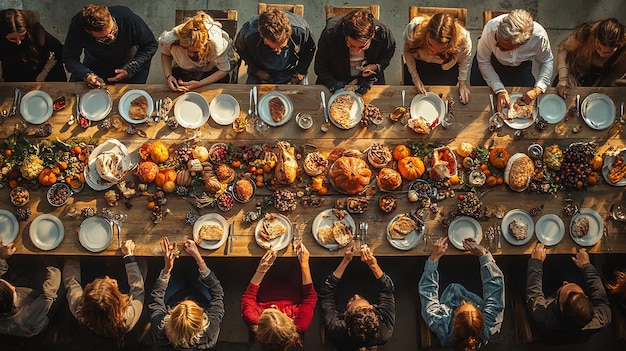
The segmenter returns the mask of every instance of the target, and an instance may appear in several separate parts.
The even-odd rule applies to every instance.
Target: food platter
[[[340,91],[342,92],[337,92],[331,96],[328,102],[328,115],[331,122],[337,127],[341,129],[350,129],[358,125],[361,119],[361,115],[363,108],[363,102],[361,98],[354,93],[350,91]],[[338,117],[331,113],[331,108],[334,102],[339,98],[346,96],[351,97],[354,101],[350,109],[349,116],[349,120],[345,121],[345,123],[341,123],[338,119]]]
[[[217,124],[222,125],[228,125],[234,122],[237,117],[239,117],[240,111],[240,107],[238,102],[232,95],[226,94],[220,94],[215,97],[211,102],[209,106],[210,116]]]
[[[615,113],[616,109],[612,99],[605,94],[597,93],[592,93],[583,100],[581,104],[581,115],[586,124],[591,128],[598,130],[603,130],[610,127],[613,123],[615,119]]]
[[[8,244],[13,242],[16,238],[19,231],[19,224],[16,217],[12,212],[2,209],[0,209],[0,239],[3,244]]]
[[[64,227],[58,217],[50,214],[42,214],[35,218],[31,223],[29,233],[32,243],[41,250],[48,251],[57,248],[63,240],[64,236]]]
[[[387,239],[392,246],[397,249],[402,250],[410,250],[417,246],[422,240],[424,233],[425,228],[424,223],[420,226],[406,235],[405,239],[393,239],[390,233],[392,224],[402,215],[396,215],[388,224],[386,230],[386,235]]]
[[[118,105],[118,110],[120,115],[128,122],[132,124],[136,124],[145,123],[152,114],[154,110],[154,103],[152,98],[146,91],[137,89],[133,89],[126,92],[120,99]],[[147,100],[147,116],[142,119],[135,119],[130,116],[129,111],[131,106],[131,102],[140,96],[144,96]]]
[[[533,119],[516,118],[512,119],[507,118],[503,118],[503,121],[510,127],[514,129],[524,129],[531,126],[537,118],[537,109],[535,105],[535,101],[530,105],[533,105]],[[517,101],[524,95],[520,93],[512,93],[509,98],[510,98],[511,105]],[[503,108],[503,115],[508,117],[509,110],[508,108]]]
[[[574,215],[570,221],[569,230],[571,238],[579,245],[584,246],[592,246],[596,244],[602,238],[602,234],[604,229],[603,221],[601,217],[596,211],[592,209],[587,208],[580,210],[579,214]],[[578,216],[587,216],[589,219],[589,229],[588,233],[584,236],[579,238],[574,236],[572,233],[572,227],[575,220],[578,220]]]
[[[196,129],[199,128],[207,122],[210,116],[209,108],[209,104],[201,94],[194,92],[187,92],[176,99],[174,107],[174,114],[176,119],[180,126],[184,128]]]
[[[335,251],[342,247],[339,244],[335,243],[322,244],[320,240],[318,235],[318,231],[323,227],[332,227],[334,222],[338,221],[338,219],[333,213],[333,209],[326,209],[318,214],[314,220],[312,226],[312,232],[315,239],[318,243],[320,245],[331,251]],[[344,211],[345,217],[341,220],[347,227],[351,228],[353,235],[356,233],[356,224],[352,216]]]
[[[265,249],[269,249],[270,245],[274,251],[279,251],[287,247],[290,243],[293,237],[293,230],[292,225],[289,219],[285,216],[281,214],[274,213],[275,219],[276,220],[286,227],[286,232],[282,235],[267,242],[260,236],[265,218],[261,218],[257,224],[255,231],[255,240],[259,246]]]
[[[199,247],[209,250],[214,250],[222,246],[228,237],[229,231],[229,227],[227,222],[225,218],[219,214],[215,213],[208,213],[198,218],[194,224],[193,229],[193,237],[194,241],[199,242]],[[221,226],[223,230],[223,234],[220,240],[199,240],[199,234],[200,230],[204,224],[213,224]]]
[[[427,92],[426,94],[418,94],[412,99],[410,107],[410,113],[411,119],[423,118],[431,128],[438,126],[442,121],[445,114],[445,104],[439,96],[431,92]]]
[[[41,90],[33,90],[24,95],[20,102],[20,112],[24,120],[32,124],[41,124],[47,121],[52,115],[54,110],[53,106],[53,102],[49,94]]]
[[[550,246],[558,244],[563,238],[565,233],[565,229],[564,224],[561,218],[554,214],[546,214],[539,219],[535,225],[535,229],[536,235],[538,240],[545,245]]]
[[[617,157],[623,157],[626,161],[626,149],[621,149],[611,154],[607,153],[603,160],[603,165],[601,171],[604,178],[607,184],[615,186],[626,186],[626,177],[622,177],[620,180],[615,183],[612,182],[609,177],[609,174]]]
[[[482,229],[480,225],[477,220],[471,217],[467,216],[460,216],[453,220],[450,224],[448,228],[448,237],[451,244],[460,250],[465,250],[463,246],[463,240],[467,238],[473,238],[477,244],[482,241]]]
[[[506,241],[513,245],[517,246],[526,244],[532,239],[534,231],[534,223],[532,218],[527,212],[520,209],[513,209],[506,214],[502,219],[501,228],[502,234]],[[517,240],[509,230],[509,226],[512,221],[517,219],[521,221],[527,228],[528,232],[526,237],[521,240]]]
[[[283,125],[289,121],[292,115],[293,111],[293,105],[291,99],[286,95],[282,93],[275,91],[270,91],[262,96],[259,101],[258,106],[258,112],[259,116],[263,121],[269,125],[274,127]],[[270,100],[274,98],[274,97],[278,97],[281,101],[285,107],[285,113],[283,119],[279,121],[274,121],[271,116],[269,105]]]
[[[89,251],[96,253],[105,250],[111,243],[113,236],[112,226],[104,218],[95,216],[86,218],[81,224],[78,235],[80,244]]]
[[[130,170],[131,160],[130,154],[125,145],[116,139],[107,139],[105,142],[97,146],[90,154],[88,166],[84,168],[85,181],[93,190],[104,190],[118,183],[116,182],[111,182],[102,178],[98,172],[96,166],[96,160],[99,155],[106,152],[110,152],[118,154],[122,159],[122,166],[125,171]]]
[[[112,109],[112,100],[109,92],[105,89],[94,89],[84,93],[80,99],[80,106],[79,104],[80,113],[87,119],[91,121],[99,121],[108,116]]]
[[[547,123],[554,124],[559,122],[565,117],[566,111],[566,105],[563,99],[559,95],[555,94],[545,94],[541,99],[538,106],[540,115]]]

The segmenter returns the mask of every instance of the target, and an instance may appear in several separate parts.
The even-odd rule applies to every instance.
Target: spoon
[[[161,109],[162,103],[162,99],[158,99],[155,103],[156,110],[156,114],[153,120],[154,120],[155,123],[158,123],[160,120]]]
[[[626,122],[624,114],[624,102],[621,102],[620,107],[620,114],[619,121],[621,124],[625,124]]]
[[[325,92],[321,90],[321,99],[325,120],[322,124],[321,127],[321,131],[326,133],[329,129],[330,124],[329,119],[326,103],[325,96]]]

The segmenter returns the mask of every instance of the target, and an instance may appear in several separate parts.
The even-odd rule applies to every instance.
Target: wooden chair
[[[517,344],[527,344],[536,341],[537,336],[533,335],[530,317],[528,312],[523,289],[515,285],[508,279],[505,283],[507,306],[514,316],[514,324]]]
[[[409,21],[418,16],[423,15],[427,15],[431,16],[437,13],[442,13],[450,15],[454,18],[464,27],[466,26],[467,12],[467,8],[454,8],[432,7],[427,7],[409,6]]]
[[[204,9],[200,10],[176,10],[175,19],[176,25],[180,24],[187,18],[193,17],[198,11],[202,11],[212,17],[215,21],[220,23],[223,29],[233,41],[233,46],[237,30],[237,26],[238,14],[237,10],[209,10]],[[238,83],[239,67],[241,63],[239,56],[235,53],[235,66],[229,74],[230,76],[229,83],[234,84]]]
[[[333,17],[338,16],[342,16],[354,10],[360,9],[369,11],[373,14],[374,18],[378,20],[380,15],[380,5],[358,6],[339,6],[325,5],[326,20],[327,20]]]
[[[491,19],[499,16],[505,14],[507,14],[511,11],[507,10],[483,10],[483,26],[487,24]]]
[[[270,9],[276,9],[281,10],[287,12],[291,12],[301,17],[304,17],[304,5],[300,4],[290,5],[292,4],[276,4],[258,3],[258,15]]]

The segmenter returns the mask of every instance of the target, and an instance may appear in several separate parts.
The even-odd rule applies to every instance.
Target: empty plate
[[[46,92],[39,90],[33,90],[24,95],[20,102],[20,112],[23,118],[28,122],[32,124],[41,124],[48,120],[54,111],[52,99]]]
[[[125,93],[120,99],[118,105],[118,109],[120,114],[124,119],[130,123],[134,124],[138,124],[146,122],[148,118],[152,115],[154,108],[154,102],[152,98],[146,91],[137,89],[133,89]],[[142,96],[146,97],[147,103],[146,117],[139,119],[135,119],[131,117],[129,111],[131,106],[131,102],[137,98]]]
[[[422,240],[424,233],[425,226],[418,227],[414,230],[407,234],[404,239],[393,239],[390,234],[391,225],[402,215],[397,215],[388,223],[386,231],[387,235],[386,235],[389,242],[394,248],[401,250],[410,250],[417,246]]]
[[[520,209],[515,209],[510,211],[503,217],[501,227],[503,237],[512,245],[523,245],[527,243],[532,239],[534,231],[534,223],[532,218],[527,212]],[[520,240],[516,239],[509,231],[509,225],[516,219],[522,222],[527,228],[527,233],[526,237]]]
[[[78,235],[80,244],[89,251],[94,252],[100,252],[109,247],[113,237],[112,227],[103,217],[87,217],[81,224]]]
[[[232,95],[225,94],[218,95],[211,101],[209,111],[210,109],[210,116],[217,124],[222,125],[228,125],[234,122],[237,117],[239,117],[240,111],[240,107],[238,102]]]
[[[533,119],[517,118],[511,119],[507,118],[503,118],[503,121],[510,127],[514,129],[525,129],[533,124],[537,117],[537,109],[533,106]],[[509,100],[512,104],[522,97],[523,93],[514,93],[510,95]],[[503,108],[503,115],[508,116],[509,108]]]
[[[7,244],[11,243],[16,239],[19,229],[19,224],[14,214],[13,213],[3,209],[0,209],[0,238],[3,244]]]
[[[600,216],[595,210],[587,208],[588,209],[581,209],[578,215],[573,216],[569,227],[570,235],[575,242],[579,245],[584,246],[590,246],[594,245],[601,239],[604,228],[603,220]],[[581,216],[585,216],[589,218],[589,229],[587,234],[581,237],[574,237],[572,234],[572,228],[574,221],[578,219]]]
[[[418,94],[412,99],[410,107],[410,114],[412,119],[416,119],[421,117],[433,128],[439,125],[443,118],[445,113],[445,105],[442,99],[437,95],[431,92],[427,92],[426,94]]]
[[[260,237],[260,233],[262,229],[265,218],[262,218],[257,224],[255,231],[255,237],[257,244],[261,247],[265,249],[269,249],[270,245],[274,251],[279,251],[287,247],[293,238],[293,234],[292,225],[289,219],[285,216],[281,214],[274,213],[275,220],[280,222],[284,227],[285,225],[286,232],[282,235],[269,241],[270,242],[265,241]]]
[[[461,250],[465,250],[463,246],[463,240],[467,238],[473,238],[477,244],[482,241],[482,229],[480,225],[477,220],[471,217],[467,216],[460,216],[451,222],[448,228],[448,236],[449,240],[457,249]]]
[[[610,127],[613,123],[615,119],[615,106],[611,98],[606,95],[599,93],[592,93],[585,98],[581,104],[581,115],[589,127],[598,130],[602,130]]]
[[[202,216],[198,218],[194,224],[193,231],[193,237],[194,241],[199,242],[199,246],[205,249],[209,250],[213,250],[218,248],[222,246],[226,240],[228,236],[229,232],[229,227],[226,219],[222,216],[216,213],[209,213]],[[221,240],[205,240],[199,241],[199,234],[201,227],[206,224],[211,224],[221,226],[223,230],[223,234]]]
[[[45,251],[51,250],[57,248],[63,240],[64,236],[64,227],[60,220],[56,216],[48,214],[42,214],[34,219],[31,223],[29,232],[31,241],[38,248]]]
[[[563,99],[559,95],[555,94],[545,94],[541,99],[539,103],[539,113],[542,118],[547,122],[552,124],[560,122],[565,116],[566,112],[566,105]]]
[[[350,91],[344,91],[336,93],[331,96],[328,102],[328,115],[333,124],[339,128],[344,129],[350,129],[356,126],[360,121],[362,117],[361,115],[363,107],[362,99],[354,93]],[[334,113],[333,103],[342,96],[348,96],[352,98],[354,102],[352,104],[349,108],[341,109],[344,113],[343,115],[338,115],[338,113]]]
[[[108,116],[112,109],[112,100],[109,92],[105,89],[93,89],[83,94],[80,100],[80,111],[83,116],[89,120],[94,121],[99,121]]]
[[[258,108],[259,117],[270,126],[280,126],[284,124],[290,120],[293,110],[293,105],[289,97],[282,93],[275,91],[270,91],[262,96],[259,101]],[[272,117],[270,112],[269,101],[276,97],[279,98],[283,104],[285,108],[285,112],[283,118],[277,121],[275,121]]]
[[[545,245],[550,246],[558,244],[564,236],[565,231],[564,224],[561,218],[560,218],[554,214],[546,214],[539,219],[535,225],[535,232],[538,240]]]
[[[209,105],[205,98],[201,94],[194,92],[187,92],[179,97],[176,101],[174,107],[174,114],[180,126],[187,128],[195,129],[199,128],[207,122],[210,116]]]

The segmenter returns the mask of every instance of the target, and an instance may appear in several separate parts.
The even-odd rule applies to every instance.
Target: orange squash
[[[139,151],[140,157],[145,161],[150,161],[151,159],[151,153],[153,149],[153,145],[149,143],[143,143],[140,148]]]
[[[490,164],[495,167],[499,169],[505,168],[510,158],[510,154],[506,148],[500,147],[495,147],[490,150],[488,159]]]
[[[409,148],[405,145],[401,144],[395,147],[393,151],[393,156],[394,160],[399,161],[402,159],[406,157],[411,156],[411,152]]]
[[[331,169],[330,175],[334,182],[336,187],[341,191],[348,194],[356,194],[363,190],[365,186],[369,184],[372,173],[364,160],[354,157],[340,156],[335,162]]]
[[[44,168],[41,172],[38,177],[38,179],[41,185],[45,186],[49,186],[57,182],[57,176],[56,176],[51,168]]]
[[[170,181],[174,182],[175,181],[177,176],[177,172],[175,170],[171,169],[162,169],[157,175],[155,179],[155,184],[156,182],[157,187],[163,187],[163,186],[166,182]]]
[[[166,161],[169,157],[169,153],[168,149],[162,142],[158,141],[153,143],[153,147],[151,151],[151,157],[152,161],[156,163],[160,163]]]
[[[420,157],[416,156],[410,156],[402,159],[398,162],[398,170],[402,177],[410,181],[414,180],[422,176],[425,170],[425,166]]]

